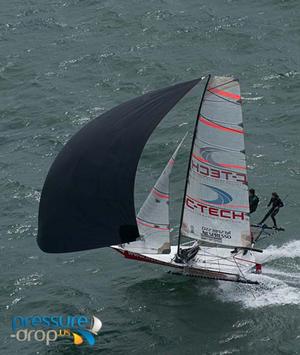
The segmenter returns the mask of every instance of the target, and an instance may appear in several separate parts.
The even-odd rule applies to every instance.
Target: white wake
[[[263,263],[269,263],[269,262],[277,259],[286,258],[290,258],[294,259],[295,258],[300,257],[300,240],[294,240],[284,244],[280,247],[272,245],[265,249],[263,253],[261,255],[259,261]]]
[[[260,285],[248,285],[223,282],[219,282],[217,294],[218,298],[226,302],[238,302],[247,308],[254,308],[278,305],[293,304],[300,305],[300,266],[297,262],[296,258],[300,258],[300,240],[294,240],[284,244],[280,247],[272,245],[265,249],[259,261],[263,263],[263,273],[260,275],[247,275],[250,279],[259,281]],[[280,267],[273,262],[277,260]],[[285,271],[287,269],[291,270],[293,271]]]

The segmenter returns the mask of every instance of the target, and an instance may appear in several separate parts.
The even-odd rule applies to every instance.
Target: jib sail
[[[169,181],[172,170],[178,151],[180,148],[184,139],[184,137],[176,149],[171,158],[168,162],[159,178],[143,204],[137,216],[137,222],[140,235],[139,240],[124,245],[124,249],[140,253],[153,254],[170,253],[170,235],[169,212],[170,193],[169,186]]]

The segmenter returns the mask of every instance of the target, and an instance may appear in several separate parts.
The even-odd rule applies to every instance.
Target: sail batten
[[[237,80],[224,77],[212,77],[208,80],[197,118],[189,165],[180,230],[180,234],[190,238],[217,245],[247,247],[251,245],[251,238],[249,218],[248,185],[245,156],[244,132],[242,116],[240,87]],[[213,95],[214,99],[210,100]]]

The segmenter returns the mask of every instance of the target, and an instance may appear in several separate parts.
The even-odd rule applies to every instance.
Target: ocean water
[[[120,1],[112,0],[2,0],[0,16],[0,181],[1,227],[0,354],[9,354],[181,354],[300,354],[300,235],[299,231],[300,127],[300,23],[299,19],[300,3],[296,0],[213,1],[145,0]],[[150,90],[209,74],[238,76],[242,89],[247,158],[250,185],[255,187],[261,199],[260,207],[253,220],[257,220],[263,215],[270,193],[275,189],[285,200],[285,206],[278,216],[279,224],[287,230],[261,242],[260,247],[267,248],[262,256],[265,264],[260,286],[249,286],[169,275],[164,268],[125,260],[108,248],[64,255],[48,255],[41,252],[36,243],[38,204],[43,183],[52,161],[68,139],[88,121],[121,102]],[[144,151],[136,182],[136,208],[140,206],[178,142],[186,131],[192,132],[198,104],[203,88],[201,83],[190,97],[183,100],[166,118],[155,131]],[[49,314],[94,314],[102,320],[103,327],[93,347],[87,345],[75,346],[66,340],[48,346],[39,342],[19,342],[11,338],[11,317],[18,315],[30,316]],[[176,239],[189,145],[187,139],[178,158],[172,179],[171,221]]]

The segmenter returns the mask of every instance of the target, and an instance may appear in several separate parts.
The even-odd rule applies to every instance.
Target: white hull
[[[125,258],[152,263],[159,264],[173,268],[175,268],[177,272],[185,275],[236,282],[258,283],[245,279],[244,274],[255,268],[257,264],[255,260],[255,255],[252,251],[248,251],[246,255],[243,255],[243,250],[238,251],[235,255],[231,253],[232,249],[225,248],[207,247],[200,246],[201,248],[193,259],[186,263],[180,263],[175,261],[175,257],[177,252],[177,246],[171,246],[171,250],[169,254],[144,254],[125,249],[119,245],[111,247],[121,253]]]

